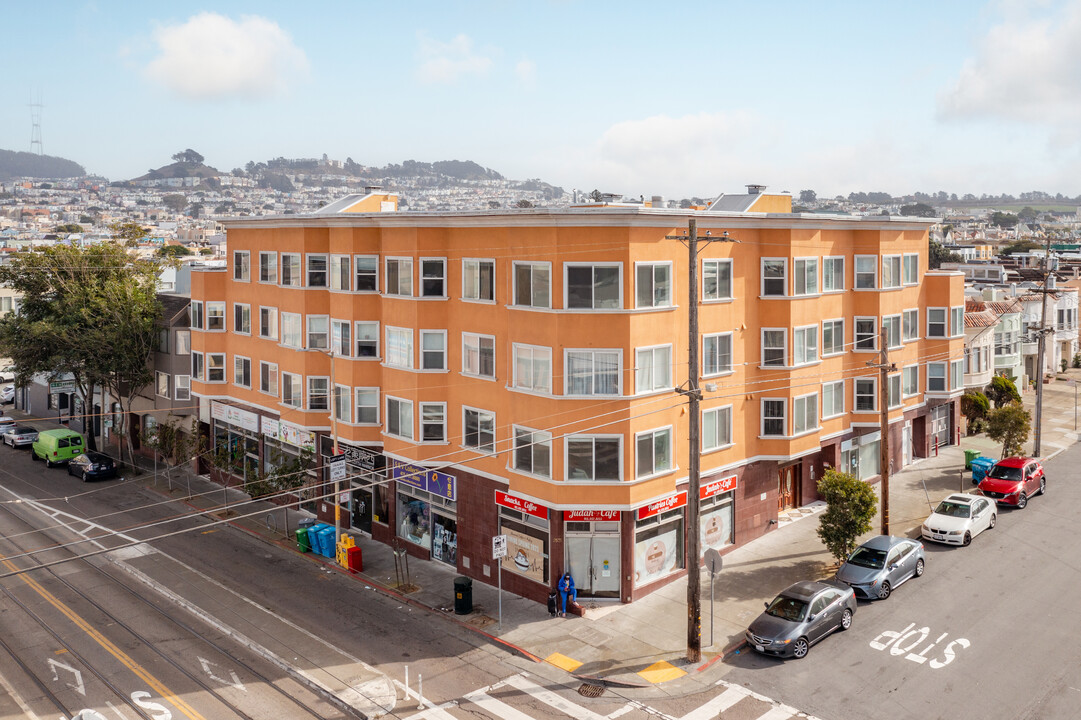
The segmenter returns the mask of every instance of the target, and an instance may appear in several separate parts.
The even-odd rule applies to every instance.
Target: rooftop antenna
[[[41,128],[41,110],[43,107],[40,91],[36,103],[32,95],[30,104],[32,119],[31,153],[35,152],[40,156],[44,156]]]

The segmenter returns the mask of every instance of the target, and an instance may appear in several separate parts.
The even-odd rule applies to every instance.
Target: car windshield
[[[1001,479],[1011,481],[1018,481],[1022,479],[1022,469],[1015,467],[1008,467],[1000,465],[994,465],[988,473],[988,477],[996,479]]]
[[[847,562],[850,564],[873,569],[880,569],[884,567],[886,552],[882,550],[873,549],[865,547],[860,547],[850,556]]]
[[[966,518],[970,517],[970,505],[948,501],[942,501],[935,510],[935,514],[961,518]]]
[[[802,620],[805,614],[807,606],[807,602],[791,597],[780,595],[769,606],[765,612],[770,615],[794,622]]]

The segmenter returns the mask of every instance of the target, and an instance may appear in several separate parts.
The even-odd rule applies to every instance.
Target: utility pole
[[[888,357],[888,332],[884,323],[880,332],[880,357],[878,363],[868,362],[868,367],[875,367],[879,368],[878,399],[880,410],[880,444],[881,510],[880,515],[882,535],[890,535],[889,520],[889,491],[890,455],[888,438],[889,430],[889,405],[888,372],[896,370],[896,366],[890,363]]]
[[[1050,271],[1050,264],[1049,259],[1051,240],[1051,235],[1047,236],[1045,247],[1045,254],[1043,262],[1044,274],[1043,285],[1040,290],[1042,307],[1040,327],[1038,333],[1038,346],[1034,435],[1033,454],[1036,458],[1041,455],[1043,382],[1046,345],[1046,337],[1048,330],[1046,323],[1048,296],[1049,292],[1047,288]]]
[[[701,662],[701,574],[700,570],[701,552],[699,541],[700,529],[700,403],[702,396],[699,387],[699,361],[698,340],[699,336],[697,275],[698,253],[697,219],[691,216],[688,221],[688,231],[686,235],[670,235],[666,239],[677,239],[686,243],[688,250],[688,379],[685,385],[674,389],[689,398],[688,414],[689,478],[686,527],[688,580],[687,597],[688,618],[687,635],[687,661],[694,663]],[[707,241],[733,242],[725,231],[719,238],[711,238],[711,231],[707,231]]]

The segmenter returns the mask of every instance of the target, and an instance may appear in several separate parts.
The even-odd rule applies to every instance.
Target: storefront
[[[258,474],[260,459],[259,451],[260,417],[255,413],[215,401],[211,401],[213,451],[219,455],[220,460],[228,463],[232,473],[243,478]]]
[[[507,554],[501,561],[502,572],[509,572],[546,587],[552,582],[550,575],[550,536],[549,509],[525,499],[496,489],[495,501],[499,511],[499,534],[507,535]]]
[[[862,480],[866,480],[879,474],[881,431],[875,431],[842,441],[841,450],[840,470]]]
[[[731,475],[726,477],[703,480],[700,489],[700,547],[702,552],[710,548],[720,550],[734,543],[734,497],[738,484],[738,475]]]
[[[587,597],[621,597],[620,577],[621,540],[620,525],[621,512],[617,510],[564,510],[564,537],[565,567],[574,577],[578,593]]]
[[[635,588],[640,588],[679,572],[685,567],[684,520],[684,508],[687,503],[687,492],[683,491],[637,509],[635,525],[634,568],[633,583]]]
[[[315,435],[299,426],[280,420],[263,416],[260,425],[264,445],[262,462],[264,473],[272,473],[285,464],[294,463],[299,467],[305,464],[309,466],[301,492],[304,499],[308,501],[302,507],[309,510],[316,510],[315,501],[318,495],[317,476],[314,466]]]
[[[396,516],[398,520],[397,537],[428,551],[432,559],[457,567],[458,532],[457,527],[457,485],[455,476],[392,459],[388,461],[391,479],[396,483]]]
[[[370,448],[339,441],[339,450],[346,458],[349,486],[342,499],[342,511],[349,518],[351,527],[371,535],[373,521],[387,523],[386,511],[385,458],[379,448]],[[333,437],[323,435],[320,439],[320,450],[323,457],[323,466],[327,467],[327,459],[333,455]]]

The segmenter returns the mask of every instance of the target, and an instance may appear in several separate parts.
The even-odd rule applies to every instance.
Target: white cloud
[[[416,72],[418,77],[422,82],[436,84],[453,84],[465,75],[486,75],[493,63],[491,58],[474,51],[471,38],[463,34],[459,34],[450,41],[445,43],[434,40],[423,33],[418,33],[419,48],[418,55],[420,62]]]
[[[515,74],[520,83],[531,85],[535,82],[536,76],[536,63],[527,59],[523,59],[516,64],[515,69]]]
[[[1017,120],[1055,126],[1074,125],[1081,117],[1081,108],[1076,99],[1081,90],[1081,74],[1076,70],[1081,63],[1081,43],[1076,42],[1081,33],[1081,0],[1070,0],[1062,4],[1004,2],[1001,6],[1003,20],[988,31],[978,44],[975,56],[966,61],[955,82],[938,95],[938,112],[943,118],[987,118]]]
[[[152,34],[159,53],[145,69],[145,75],[182,97],[199,100],[240,97],[257,98],[273,95],[308,73],[308,61],[304,52],[294,44],[290,36],[276,22],[257,16],[242,16],[237,21],[210,11],[191,16],[185,23],[159,27]]]

